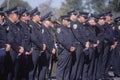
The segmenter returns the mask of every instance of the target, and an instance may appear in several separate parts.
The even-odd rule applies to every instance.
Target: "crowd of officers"
[[[0,80],[36,80],[46,80],[46,74],[49,78],[49,74],[47,75],[47,74],[51,68],[49,68],[53,59],[57,61],[56,74],[56,80],[106,80],[106,76],[108,76],[108,71],[112,68],[115,76],[120,76],[120,21],[120,17],[118,17],[113,20],[112,19],[112,14],[110,11],[106,12],[103,12],[99,14],[90,14],[86,12],[81,12],[81,11],[77,13],[75,10],[71,10],[66,13],[66,14],[61,16],[60,19],[60,23],[56,20],[53,21],[52,18],[53,15],[51,11],[43,16],[42,17],[40,11],[36,8],[30,11],[29,12],[26,8],[22,8],[18,10],[18,8],[16,7],[6,10],[2,7],[0,9]]]

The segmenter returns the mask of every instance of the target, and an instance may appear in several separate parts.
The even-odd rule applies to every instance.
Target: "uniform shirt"
[[[90,41],[92,43],[96,43],[97,41],[96,33],[95,29],[95,25],[93,26],[88,23],[86,23],[85,27],[85,31],[86,41]]]
[[[66,26],[65,26],[61,24],[59,27],[57,27],[56,33],[57,37],[58,42],[59,40],[59,44],[61,44],[64,48],[65,49],[69,51],[71,46],[74,46],[75,48],[76,45],[74,41],[74,40],[70,27]]]
[[[44,38],[46,42],[45,41],[47,48],[47,50],[51,53],[53,48],[55,48],[54,38],[52,30],[52,28],[48,27],[48,28],[43,25],[42,26],[44,29]]]
[[[6,35],[7,37],[6,32],[6,31],[4,27],[4,25],[3,27],[0,23],[0,48],[5,48],[6,40]]]
[[[23,34],[23,43],[24,41],[23,46],[26,52],[27,50],[29,52],[31,49],[31,30],[28,24],[22,21],[19,22],[21,27],[22,27],[21,30]]]
[[[19,52],[20,46],[22,46],[23,41],[22,40],[23,35],[21,31],[21,26],[20,28],[19,24],[12,23],[10,20],[7,20],[7,25],[9,29],[9,31],[7,35],[7,38],[8,42],[11,46],[13,50],[17,53]]]
[[[116,24],[115,27],[115,34],[116,40],[120,42],[120,23],[118,24]]]
[[[104,26],[106,25],[100,25],[98,24],[96,25],[97,29],[97,38],[100,42],[104,42],[105,35],[105,31]]]
[[[44,39],[43,35],[44,33],[44,29],[42,29],[42,27],[38,24],[37,24],[31,20],[30,22],[29,20],[29,25],[31,28],[31,35],[32,47],[33,47],[40,50],[43,48],[43,43],[45,42]]]
[[[111,22],[111,24],[106,23],[105,26],[105,32],[106,34],[105,39],[111,44],[113,44],[116,40],[115,34],[115,30],[114,25],[113,26]]]

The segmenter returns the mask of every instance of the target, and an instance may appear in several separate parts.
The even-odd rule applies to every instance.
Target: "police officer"
[[[96,73],[96,79],[102,78],[102,67],[103,61],[102,63],[103,59],[102,61],[103,57],[102,59],[104,51],[104,49],[103,42],[104,44],[105,31],[104,26],[105,28],[105,18],[104,14],[100,13],[102,14],[97,15],[98,19],[97,26],[98,30],[97,28],[97,37],[99,41],[100,41],[98,46],[97,49],[98,57],[98,61]]]
[[[56,31],[57,35],[57,38],[59,42],[60,47],[61,45],[62,50],[58,55],[58,60],[57,71],[56,76],[57,80],[70,80],[70,75],[69,77],[70,73],[70,69],[71,65],[72,53],[73,55],[76,48],[73,36],[72,37],[72,33],[70,27],[70,20],[68,15],[65,15],[60,17],[62,18],[61,22],[62,23],[57,29],[57,33]]]
[[[30,21],[30,16],[28,10],[26,8],[22,8],[19,12],[20,18],[19,24],[21,27],[21,28],[23,35],[23,39],[24,43],[22,43],[24,47],[24,54],[22,54],[22,57],[20,63],[20,79],[28,80],[28,74],[31,68],[32,68],[32,63],[31,65],[32,61],[31,63],[32,60],[31,55],[32,51],[31,42],[31,29],[28,24],[29,19]]]
[[[29,73],[29,80],[35,80],[36,72],[37,74],[38,63],[40,63],[39,60],[40,57],[39,57],[41,54],[42,53],[45,51],[46,47],[45,42],[43,41],[45,41],[43,37],[44,31],[39,23],[41,16],[39,10],[38,12],[38,8],[33,9],[30,13],[31,17],[31,20],[29,21],[29,25],[31,28],[31,32],[32,30],[31,34],[32,48],[33,48],[32,57],[33,68],[32,69]]]
[[[94,14],[91,14],[86,24],[86,26],[90,27],[88,28],[88,31],[89,31],[89,36],[88,39],[90,43],[90,48],[87,51],[89,51],[89,54],[88,55],[90,56],[88,57],[89,58],[88,61],[91,61],[89,62],[89,65],[88,65],[89,67],[88,67],[88,76],[87,75],[88,79],[93,80],[95,79],[95,74],[94,73],[95,73],[95,69],[94,68],[95,68],[95,58],[97,53],[96,53],[96,47],[99,45],[99,40],[97,38],[95,29],[96,30],[96,18],[95,18]],[[88,52],[87,53],[88,53]]]
[[[74,38],[76,43],[77,47],[75,52],[77,53],[73,54],[73,60],[71,72],[70,79],[73,80],[77,80],[81,78],[82,69],[83,61],[83,51],[82,53],[83,49],[83,45],[82,40],[83,40],[82,33],[81,25],[79,21],[77,19],[77,14],[75,10],[68,12],[69,16],[70,14],[71,23],[70,27]]]
[[[115,50],[113,57],[115,58],[113,58],[114,64],[113,62],[113,67],[114,71],[113,69],[114,75],[116,77],[120,77],[120,61],[119,63],[120,57],[119,49],[120,47],[120,42],[119,44],[120,40],[120,36],[119,38],[120,34],[120,17],[118,17],[114,19],[115,24],[116,28],[115,26],[115,33],[116,31],[115,35],[117,39],[117,43],[118,42],[115,46],[116,46],[114,50]]]
[[[10,67],[9,65],[8,74],[8,78],[9,80],[13,79],[13,75],[15,80],[19,80],[19,75],[18,77],[19,71],[19,64],[20,66],[19,62],[21,55],[24,51],[24,48],[22,44],[23,40],[22,42],[22,35],[21,30],[19,25],[17,25],[19,15],[18,17],[18,11],[17,7],[13,7],[13,8],[7,10],[6,12],[8,17],[7,24],[9,31],[7,35],[9,36],[7,36],[8,42],[11,46],[12,50],[11,48],[10,54],[6,54],[9,55],[9,59],[10,59],[8,63],[9,63]]]
[[[42,26],[44,30],[43,29],[44,34],[44,38],[46,42],[45,41],[46,45],[46,51],[45,52],[41,54],[40,59],[40,67],[39,80],[45,80],[45,76],[49,66],[51,63],[49,65],[50,57],[51,55],[56,53],[55,45],[54,41],[54,37],[52,31],[52,24],[53,26],[52,22],[51,17],[52,19],[52,12],[49,12],[47,13],[43,16],[41,20],[43,24],[42,25]]]
[[[0,40],[0,78],[3,79],[4,66],[4,62],[6,53],[5,51],[8,50],[10,49],[7,49],[7,43],[6,45],[7,37],[6,39],[7,34],[6,36],[6,30],[3,25],[4,25],[4,10],[3,12],[4,7],[1,7],[0,10],[0,37],[1,35]],[[6,50],[5,49],[6,47]]]
[[[96,44],[96,40],[95,36],[96,38],[95,31],[94,27],[96,23],[95,22],[94,17],[90,16],[89,20],[88,17],[88,12],[87,15],[83,14],[81,16],[82,20],[81,18],[82,22],[83,22],[85,23],[81,23],[83,24],[82,30],[84,33],[83,38],[84,50],[83,48],[84,56],[84,64],[82,78],[84,80],[84,79],[87,80],[89,79],[92,80],[93,73],[94,59],[94,55],[95,57],[94,52],[94,45]],[[84,22],[85,20],[86,18],[87,20],[88,21]]]
[[[54,19],[53,21],[52,19],[52,26],[50,27],[51,29],[51,33],[53,37],[54,43],[56,49],[56,53],[55,54],[51,54],[50,57],[49,64],[48,77],[49,78],[53,78],[51,77],[56,75],[57,74],[53,74],[53,75],[51,74],[56,72],[57,58],[58,52],[58,48],[57,41],[55,30],[56,32],[56,28],[61,24],[58,19]]]
[[[115,30],[115,26],[112,20],[112,15],[111,11],[109,11],[105,13],[105,16],[106,20],[105,18],[106,24],[106,30],[108,31],[106,31],[108,35],[107,38],[109,41],[110,46],[109,44],[110,48],[109,53],[108,55],[105,69],[105,73],[104,73],[106,77],[108,75],[109,77],[108,72],[108,70],[112,67],[114,60],[113,62],[113,57],[115,49],[117,45],[116,45],[118,42],[115,35],[116,31]]]
[[[83,12],[79,11],[79,14],[77,19],[78,21],[77,22],[79,25],[78,29],[79,27],[79,32],[78,30],[79,34],[77,36],[79,40],[79,41],[82,45],[83,49],[81,50],[84,51],[82,50],[86,47],[85,42],[86,42],[85,38],[86,40],[85,31],[86,30],[85,27],[88,16],[88,13],[87,12]],[[79,63],[77,73],[76,80],[78,79],[82,79],[83,74],[84,75],[83,73],[84,69],[83,71],[84,67],[84,56],[83,51],[81,54]]]

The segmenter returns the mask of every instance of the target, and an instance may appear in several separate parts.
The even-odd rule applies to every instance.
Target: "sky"
[[[50,0],[25,0],[23,1],[27,1],[33,8],[37,6],[40,6],[38,5],[46,2]],[[52,7],[58,7],[58,8],[62,5],[60,4],[66,0],[53,0]]]
[[[32,8],[36,8],[34,7],[41,5],[39,4],[45,3],[50,0],[22,0],[28,2]],[[62,2],[65,2],[65,0],[53,0],[52,7],[60,8],[58,7],[60,7]],[[5,0],[0,0],[0,4],[3,4],[1,3]]]

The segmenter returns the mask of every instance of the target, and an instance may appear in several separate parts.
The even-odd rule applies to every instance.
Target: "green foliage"
[[[111,0],[109,3],[108,8],[116,12],[120,12],[120,0]]]
[[[9,8],[16,6],[22,7],[26,7],[27,9],[31,9],[31,6],[26,2],[22,0],[9,0]],[[4,3],[3,1],[2,6],[5,6],[7,9],[7,4],[8,0],[4,0]]]
[[[82,0],[66,0],[66,2],[64,3],[62,3],[62,7],[60,8],[61,14],[63,14],[67,13],[67,11],[71,10],[69,9],[74,9],[80,11],[78,10],[83,10],[84,9],[83,5]]]
[[[120,0],[66,0],[66,3],[63,3],[62,8],[61,6],[61,11],[64,13],[70,9],[70,8],[74,8],[74,9],[83,11],[96,12],[97,13],[102,12],[108,10],[110,10],[116,12],[120,12]]]

